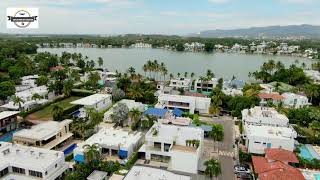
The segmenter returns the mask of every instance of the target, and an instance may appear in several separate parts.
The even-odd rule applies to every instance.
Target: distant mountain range
[[[219,29],[213,30],[208,30],[195,34],[191,34],[187,36],[191,37],[216,38],[219,37],[232,37],[255,38],[315,38],[320,39],[320,26],[307,25],[305,24],[303,25],[299,25],[277,26],[257,27],[245,28],[241,29],[223,30]]]

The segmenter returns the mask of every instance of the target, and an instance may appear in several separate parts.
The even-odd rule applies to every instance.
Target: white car
[[[234,172],[237,173],[249,173],[250,175],[251,171],[251,170],[241,166],[235,166],[234,168]]]

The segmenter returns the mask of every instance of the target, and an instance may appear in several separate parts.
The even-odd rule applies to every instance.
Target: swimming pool
[[[320,180],[320,174],[314,174],[314,176],[316,180]]]
[[[299,148],[300,150],[299,156],[305,159],[309,160],[316,159],[320,159],[319,155],[317,153],[310,144],[307,144],[303,145]]]
[[[65,156],[71,153],[72,151],[73,153],[73,151],[77,146],[77,144],[75,143],[71,145],[63,151]]]
[[[13,141],[12,140],[13,134],[18,130],[14,130],[14,131],[9,132],[5,134],[0,137],[0,141],[9,142]]]

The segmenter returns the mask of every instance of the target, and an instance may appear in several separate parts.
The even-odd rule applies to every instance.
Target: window
[[[25,169],[16,167],[12,167],[12,171],[15,173],[25,174]]]
[[[8,168],[6,168],[1,171],[0,172],[0,177],[2,177],[6,175],[6,173],[7,175],[9,171]]]
[[[256,142],[253,143],[257,144],[261,144],[261,142],[254,141]]]
[[[38,177],[42,178],[43,177],[41,172],[29,170],[29,175],[31,176]]]
[[[57,164],[55,164],[55,168],[57,168]]]

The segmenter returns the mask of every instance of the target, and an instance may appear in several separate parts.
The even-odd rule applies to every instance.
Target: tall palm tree
[[[305,89],[305,93],[306,93],[309,98],[310,96],[310,101],[312,104],[313,98],[314,96],[315,98],[319,96],[320,94],[320,89],[317,85],[313,84],[309,84],[307,85],[306,85]]]
[[[188,76],[188,72],[185,72],[184,75],[185,78],[189,77]]]
[[[63,90],[63,92],[65,96],[69,97],[72,91],[74,82],[71,80],[66,80],[68,81],[64,81]]]
[[[144,74],[145,78],[146,76],[146,74],[148,70],[148,68],[147,64],[144,64],[142,70],[143,68]]]
[[[174,76],[171,72],[169,75],[170,80],[174,78]]]
[[[207,161],[203,164],[206,166],[205,173],[206,175],[210,177],[210,178],[219,176],[221,173],[221,167],[220,163],[216,160],[215,159],[211,159]]]
[[[177,74],[178,78],[179,78],[181,74],[180,73],[179,71]]]
[[[14,96],[13,95],[12,100],[14,104],[14,105],[18,105],[19,106],[19,110],[21,110],[22,106],[21,108],[22,104],[22,103],[26,102],[21,98],[18,96]]]
[[[51,112],[53,119],[53,120],[58,121],[62,120],[63,112],[63,108],[57,104],[54,104]]]
[[[190,75],[190,76],[192,80],[195,75],[195,73],[193,71]]]
[[[97,143],[96,143],[92,144],[93,145],[86,144],[83,146],[85,159],[87,163],[93,162],[96,161],[100,161],[101,159],[101,148],[99,144]]]
[[[101,67],[103,65],[103,61],[102,57],[98,57],[98,65]]]

